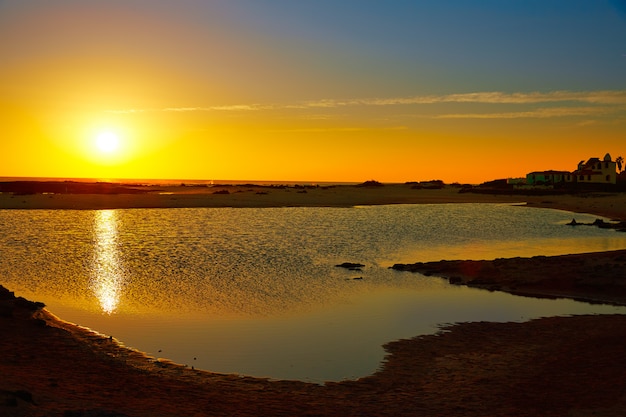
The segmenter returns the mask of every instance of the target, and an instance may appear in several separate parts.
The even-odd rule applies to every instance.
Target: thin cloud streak
[[[530,111],[509,112],[495,113],[479,113],[457,114],[444,114],[425,117],[436,119],[505,119],[528,118],[543,118],[566,117],[595,116],[601,116],[615,113],[621,111],[626,111],[626,108],[620,107],[598,107],[561,107],[557,108],[542,108]]]
[[[400,131],[410,129],[406,126],[394,126],[392,127],[380,128],[354,127],[343,127],[321,128],[311,128],[289,129],[276,129],[266,130],[266,132],[283,133],[315,133],[338,132],[356,132],[377,130],[382,131]]]
[[[308,103],[308,107],[321,107],[326,108],[363,105],[368,106],[380,106],[426,104],[455,103],[500,104],[536,104],[540,103],[577,102],[596,104],[626,104],[626,91],[605,91],[583,92],[557,91],[545,93],[536,92],[526,93],[483,92],[441,95],[435,95],[394,98],[381,98],[346,100],[323,100]]]
[[[144,113],[159,112],[173,112],[177,113],[194,112],[244,112],[268,110],[272,110],[279,107],[272,105],[248,104],[243,104],[241,105],[228,105],[204,107],[177,107],[155,108],[133,109],[113,110],[109,110],[108,113],[121,114]],[[282,106],[283,109],[286,106]]]
[[[249,112],[281,110],[331,109],[344,107],[371,106],[400,106],[456,103],[461,104],[513,104],[526,105],[550,103],[583,103],[597,105],[626,105],[626,90],[607,90],[603,91],[577,92],[566,91],[518,93],[492,92],[484,92],[438,95],[386,98],[352,99],[343,100],[329,99],[303,102],[295,104],[282,105],[276,104],[245,104],[202,107],[177,107],[117,110],[112,110],[108,112],[121,114],[155,112]],[[531,112],[521,112],[509,113],[518,115],[531,114],[542,111],[538,110]],[[544,117],[551,117],[547,111]],[[577,108],[572,108],[573,115]],[[441,117],[454,118],[446,115]],[[480,117],[489,115],[476,115]]]

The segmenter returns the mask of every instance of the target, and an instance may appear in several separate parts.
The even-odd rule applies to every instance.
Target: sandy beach
[[[63,193],[45,192],[30,192],[16,193],[0,191],[0,209],[80,209],[221,207],[300,207],[315,206],[344,207],[363,205],[402,204],[479,203],[525,203],[529,206],[590,213],[614,219],[626,219],[626,193],[592,192],[556,195],[513,192],[498,194],[466,192],[459,186],[446,185],[442,188],[430,188],[411,183],[367,186],[366,182],[359,185],[325,185],[299,184],[285,185],[231,184],[197,185],[124,185],[121,190],[113,183],[107,189],[92,183],[92,188],[80,188],[75,192]]]
[[[155,360],[117,345],[115,340],[62,321],[38,304],[16,297],[4,288],[0,295],[0,416],[227,416],[286,415],[413,416],[626,416],[626,351],[622,348],[626,335],[626,316],[616,315],[543,318],[524,323],[467,323],[447,326],[438,334],[390,342],[384,347],[389,354],[378,373],[358,380],[320,385],[294,381],[273,381],[243,376],[209,373]],[[460,193],[459,188],[419,189],[407,184],[368,187],[338,186],[265,187],[246,185],[211,187],[161,187],[130,194],[0,194],[0,209],[73,209],[162,207],[266,207],[289,206],[348,206],[372,204],[413,204],[462,202],[525,203],[532,207],[544,207],[596,214],[613,219],[626,220],[626,195],[622,193],[592,193],[572,195],[520,195]],[[419,264],[398,265],[395,269],[446,277],[451,283],[530,296],[572,298],[626,305],[626,250],[605,253],[528,258],[500,259],[493,261],[449,261]]]

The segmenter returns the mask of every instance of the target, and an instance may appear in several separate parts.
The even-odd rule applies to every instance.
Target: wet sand
[[[431,203],[460,202],[516,202],[525,200],[508,196],[496,196],[459,192],[460,188],[448,187],[441,189],[415,189],[406,184],[389,184],[382,186],[361,187],[349,185],[327,186],[293,186],[231,185],[225,184],[210,186],[152,186],[130,187],[128,193],[32,193],[24,194],[0,193],[0,209],[96,209],[119,208],[172,208],[195,207],[295,207],[318,206],[346,207],[360,205]]]
[[[556,256],[537,256],[529,258],[519,258],[497,259],[492,261],[456,260],[407,264],[396,264],[392,268],[399,271],[417,272],[429,276],[447,277],[451,284],[462,285],[494,291],[502,291],[518,295],[545,298],[569,298],[583,301],[621,305],[626,305],[626,250],[604,252]]]
[[[610,218],[626,220],[626,193],[589,192],[576,194],[550,195],[498,194],[463,192],[461,188],[448,185],[441,189],[416,188],[414,184],[386,184],[382,186],[365,186],[343,185],[332,186],[288,185],[265,186],[252,184],[246,185],[235,185],[223,184],[208,186],[138,186],[126,185],[127,192],[34,193],[17,194],[8,192],[0,192],[0,209],[79,209],[152,208],[224,207],[346,207],[362,205],[400,204],[481,203],[525,203],[531,207],[539,207],[591,213]]]
[[[301,415],[398,416],[611,416],[626,415],[626,316],[614,315],[543,318],[525,323],[466,323],[445,327],[440,334],[387,343],[388,357],[377,374],[354,381],[317,385],[294,381],[277,381],[205,372],[157,361],[121,347],[114,340],[59,320],[40,306],[0,290],[0,416],[212,416]],[[132,198],[183,198],[186,204],[198,200],[218,207],[217,198],[238,196],[259,203],[265,198],[275,205],[337,205],[466,202],[527,202],[531,205],[594,213],[616,219],[626,219],[624,194],[598,194],[583,196],[531,197],[459,194],[457,190],[415,190],[400,184],[394,187],[313,189],[301,194],[296,190],[271,190],[266,194],[255,194],[259,190],[225,194],[188,194],[97,196],[103,199],[87,195],[17,196],[0,195],[0,207],[7,207],[7,201],[16,200],[29,208],[60,208],[70,200],[75,208],[118,208],[122,199],[130,207],[144,207]],[[454,283],[529,295],[580,298],[626,305],[626,250],[595,254],[510,259],[480,262],[461,261],[408,265],[407,269],[451,278]],[[42,199],[58,199],[66,203],[43,207]],[[272,193],[284,197],[271,200]]]

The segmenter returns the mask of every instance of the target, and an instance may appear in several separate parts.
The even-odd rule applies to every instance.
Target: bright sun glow
[[[104,153],[112,153],[118,150],[120,144],[119,141],[119,137],[114,133],[109,131],[105,131],[98,134],[96,138],[96,145],[99,150]]]

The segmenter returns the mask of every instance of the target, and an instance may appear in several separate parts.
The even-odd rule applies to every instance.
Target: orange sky
[[[389,5],[351,0],[338,5],[326,0],[299,6],[286,1],[132,1],[10,1],[0,2],[0,118],[2,129],[0,176],[331,181],[361,181],[372,179],[387,182],[441,179],[447,182],[480,182],[497,178],[525,176],[529,171],[546,169],[573,170],[583,158],[625,155],[626,101],[626,28],[624,10],[609,3],[556,1],[545,7],[542,2],[526,2],[525,6],[491,2],[471,7],[460,1],[441,2],[446,6],[407,1]],[[95,138],[106,130],[119,137],[119,149],[108,154],[96,149]]]

